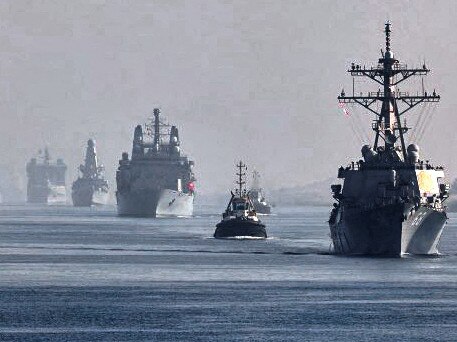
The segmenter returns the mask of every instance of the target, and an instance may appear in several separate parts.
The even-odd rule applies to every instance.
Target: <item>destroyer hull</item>
[[[365,255],[398,256],[405,254],[430,255],[438,253],[437,246],[447,219],[446,213],[429,207],[422,206],[415,210],[413,206],[406,206],[402,204],[394,204],[363,211],[351,208],[343,210],[339,207],[334,222],[330,224],[332,242],[335,254],[352,255]]]
[[[214,234],[215,238],[244,237],[250,237],[267,238],[266,228],[264,224],[259,222],[253,222],[248,220],[232,219],[233,220],[222,221],[216,225],[216,230]]]
[[[153,217],[182,216],[187,217],[193,215],[193,203],[194,195],[192,194],[184,193],[169,189],[164,189],[162,190],[150,190],[132,191],[124,194],[117,192],[117,208],[119,217],[120,216]]]
[[[72,197],[73,205],[77,207],[88,207],[92,205],[107,205],[109,197],[109,193],[105,191],[99,190],[94,191],[88,187],[72,191]]]

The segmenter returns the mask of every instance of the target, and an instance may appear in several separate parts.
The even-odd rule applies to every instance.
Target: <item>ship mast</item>
[[[87,143],[86,153],[85,160],[85,164],[80,166],[80,169],[83,174],[84,178],[95,178],[97,177],[97,173],[99,169],[97,157],[96,152],[95,141],[91,139],[89,139]]]
[[[154,147],[156,150],[157,151],[159,150],[160,138],[160,117],[159,119],[160,113],[160,109],[156,108],[155,107],[153,111],[154,117],[154,141],[153,143]]]
[[[439,102],[440,98],[434,90],[431,95],[425,91],[420,95],[411,95],[406,92],[400,92],[396,87],[405,80],[413,76],[421,76],[426,75],[431,71],[424,65],[420,68],[415,68],[411,69],[394,58],[390,41],[391,25],[388,21],[385,25],[385,52],[379,60],[377,66],[368,68],[352,63],[351,68],[347,71],[354,77],[367,77],[376,82],[384,88],[374,92],[370,92],[356,96],[354,90],[352,96],[346,96],[344,89],[338,97],[339,103],[355,103],[360,105],[378,117],[372,124],[372,128],[376,133],[374,144],[374,149],[378,149],[379,138],[384,140],[386,151],[394,149],[399,137],[400,138],[402,154],[405,161],[407,160],[407,156],[404,135],[409,129],[406,125],[402,125],[401,120],[401,116],[419,104],[426,102]],[[380,102],[381,106],[380,112],[375,109],[376,104]],[[402,108],[398,108],[400,104]]]
[[[253,173],[253,179],[251,188],[256,190],[260,190],[260,173],[256,170],[254,170]]]
[[[238,176],[238,181],[237,179],[236,183],[239,187],[240,188],[238,190],[240,198],[242,196],[243,186],[246,182],[245,183],[244,176],[245,178],[247,168],[245,164],[241,161],[236,165],[239,171],[235,174]]]

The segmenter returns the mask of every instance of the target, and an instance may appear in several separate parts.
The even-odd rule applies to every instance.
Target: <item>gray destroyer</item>
[[[154,217],[159,216],[192,216],[195,187],[195,179],[193,169],[194,162],[188,159],[188,157],[182,154],[177,126],[166,125],[161,119],[159,109],[154,109],[154,117],[153,121],[143,126],[138,124],[134,131],[132,154],[131,159],[124,151],[116,174],[117,190],[116,194],[118,215],[125,216]]]
[[[267,203],[263,190],[260,185],[260,175],[258,171],[254,170],[253,173],[253,177],[251,187],[249,191],[249,196],[251,199],[256,213],[266,215],[271,214],[271,205]]]
[[[57,159],[56,163],[52,161],[47,147],[43,152],[39,152],[38,158],[32,158],[27,164],[26,169],[28,181],[27,186],[27,203],[58,204],[65,204],[67,200],[66,185],[65,177],[67,168],[62,159]]]
[[[81,176],[72,184],[72,197],[73,205],[79,207],[88,207],[92,205],[106,205],[109,198],[109,188],[107,180],[104,177],[104,169],[103,165],[99,165],[97,155],[95,141],[91,139],[87,141],[87,145],[84,165],[80,165],[79,170],[81,172]]]
[[[422,103],[439,101],[441,97],[434,92],[428,93],[423,89],[421,93],[410,94],[399,90],[398,85],[413,76],[425,76],[430,70],[424,65],[418,68],[410,68],[397,60],[391,50],[390,37],[391,29],[389,22],[385,26],[386,47],[376,66],[368,68],[353,63],[348,71],[354,77],[367,77],[380,85],[378,91],[348,95],[343,90],[338,98],[341,107],[350,102],[360,105],[376,116],[372,125],[375,135],[373,146],[365,145],[362,149],[363,159],[339,169],[338,178],[343,180],[343,184],[332,185],[333,196],[336,201],[329,220],[331,236],[334,252],[338,254],[351,255],[367,255],[400,256],[404,254],[436,254],[439,240],[447,219],[444,202],[448,197],[449,185],[443,183],[444,175],[443,167],[435,167],[428,161],[421,160],[418,146],[414,144],[406,145],[405,133],[409,131],[405,120],[401,120],[405,113]]]

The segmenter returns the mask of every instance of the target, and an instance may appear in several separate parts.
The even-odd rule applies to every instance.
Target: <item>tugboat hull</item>
[[[266,228],[264,224],[260,222],[255,222],[247,220],[233,219],[234,220],[222,221],[216,225],[216,230],[214,234],[215,239],[216,238],[241,237],[247,236],[252,237],[267,238]]]
[[[402,204],[394,204],[363,211],[355,208],[346,209],[336,208],[330,222],[331,236],[335,253],[346,255],[359,255],[398,256],[405,254],[430,255],[438,253],[437,246],[447,219],[446,213],[429,207],[422,206],[415,210],[413,206],[406,206]]]
[[[193,195],[168,189],[163,190],[149,190],[131,191],[124,194],[117,192],[116,196],[117,200],[118,216],[124,216],[149,217],[176,216],[193,216]]]

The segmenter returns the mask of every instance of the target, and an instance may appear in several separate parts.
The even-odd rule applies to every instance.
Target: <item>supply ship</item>
[[[97,155],[95,141],[91,139],[87,141],[87,145],[84,165],[80,165],[79,170],[81,172],[81,176],[72,184],[72,197],[73,205],[79,207],[87,207],[93,205],[106,205],[109,198],[109,189],[107,180],[104,177],[104,169],[103,165],[99,165]]]
[[[379,89],[366,93],[355,92],[353,87],[352,95],[346,94],[344,88],[338,98],[341,108],[350,103],[359,105],[376,117],[371,126],[375,134],[373,145],[365,145],[362,149],[363,159],[351,163],[348,167],[339,167],[338,178],[343,180],[343,184],[332,185],[333,196],[336,201],[329,220],[331,236],[334,252],[338,254],[357,255],[400,256],[404,254],[419,254],[426,255],[438,253],[437,247],[447,219],[445,201],[448,197],[450,186],[444,183],[444,169],[440,166],[433,166],[429,160],[422,160],[418,145],[410,142],[408,147],[406,133],[410,130],[403,116],[420,104],[438,102],[441,98],[435,91],[427,92],[423,86],[422,91],[413,94],[399,90],[399,85],[410,78],[427,75],[430,71],[425,64],[418,68],[410,68],[395,58],[391,48],[391,24],[385,23],[385,49],[376,66],[367,67],[352,63],[348,71],[352,77],[365,77],[376,83]]]
[[[153,112],[155,117],[145,126],[137,125],[134,131],[132,153],[130,160],[127,152],[123,152],[116,175],[117,189],[116,193],[118,214],[122,216],[155,217],[166,216],[192,216],[195,188],[195,179],[193,171],[194,162],[188,159],[188,157],[182,154],[180,141],[177,127],[165,124],[160,118],[160,110],[156,108]]]
[[[28,179],[27,188],[27,203],[65,204],[67,200],[65,177],[67,167],[62,159],[58,158],[56,162],[52,162],[48,149],[46,147],[43,153],[40,151],[37,158],[33,158],[27,163],[26,170]]]

